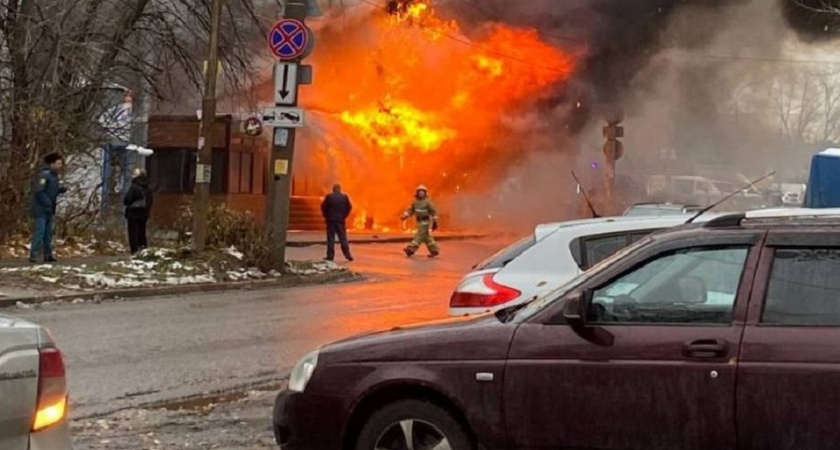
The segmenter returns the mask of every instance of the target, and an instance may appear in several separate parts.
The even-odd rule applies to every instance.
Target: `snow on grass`
[[[104,263],[73,266],[65,265],[38,265],[0,269],[0,275],[6,274],[22,277],[32,283],[76,291],[86,291],[98,289],[117,289],[202,284],[233,281],[249,281],[279,278],[281,273],[273,270],[267,272],[254,267],[242,267],[242,254],[234,246],[221,251],[204,253],[199,258],[187,249],[156,248],[143,250],[131,258]],[[346,271],[346,269],[330,261],[287,262],[287,273],[298,276],[311,276]]]
[[[312,275],[323,274],[346,271],[346,269],[331,261],[292,261],[287,263],[287,272],[292,274],[301,275]]]
[[[83,257],[106,254],[114,255],[119,254],[123,254],[127,251],[124,243],[112,240],[105,240],[101,242],[92,236],[78,239],[74,238],[70,239],[55,239],[54,244],[55,253],[58,258]],[[16,236],[4,242],[0,249],[0,259],[15,259],[26,258],[29,254],[30,245],[28,237],[22,236]]]

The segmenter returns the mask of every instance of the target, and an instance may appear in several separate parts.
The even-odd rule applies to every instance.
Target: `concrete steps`
[[[320,207],[322,199],[318,197],[291,196],[290,201],[289,230],[302,231],[323,231],[326,229],[323,217],[322,218]]]

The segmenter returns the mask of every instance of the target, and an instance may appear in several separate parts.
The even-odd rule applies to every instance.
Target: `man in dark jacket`
[[[33,221],[33,227],[29,261],[37,264],[39,256],[43,255],[44,262],[55,262],[52,246],[52,232],[53,220],[56,210],[58,196],[67,190],[60,185],[58,174],[64,167],[63,157],[57,153],[51,153],[44,158],[45,166],[39,169],[36,175],[30,207],[30,216]]]
[[[349,261],[353,261],[350,251],[346,227],[346,220],[349,216],[352,210],[352,205],[348,196],[341,192],[341,187],[338,183],[333,186],[333,192],[325,196],[321,206],[322,214],[326,222],[327,230],[327,255],[325,259],[332,261],[335,256],[335,236],[338,235],[343,255]]]
[[[133,173],[131,185],[123,200],[125,208],[125,215],[128,225],[128,233],[130,250],[133,255],[148,246],[147,239],[146,229],[153,201],[153,193],[149,186],[149,181],[146,172],[141,169],[135,169]]]

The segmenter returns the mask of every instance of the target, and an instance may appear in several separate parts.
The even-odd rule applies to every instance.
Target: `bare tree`
[[[821,109],[822,132],[820,138],[821,141],[830,141],[836,139],[840,130],[840,72],[827,72],[816,78],[822,91],[823,97]]]
[[[773,78],[768,84],[769,88],[768,95],[782,134],[792,145],[838,140],[840,113],[840,73],[797,70],[790,69]]]
[[[209,28],[210,0],[0,0],[0,110],[6,112],[0,133],[5,165],[0,172],[0,241],[23,223],[26,212],[26,197],[32,172],[46,152],[57,150],[69,154],[88,151],[108,136],[97,120],[109,106],[107,85],[115,84],[139,90],[142,84],[157,98],[164,99],[178,79],[197,91],[202,82],[202,70]],[[225,82],[234,87],[247,83],[252,72],[252,47],[265,35],[255,0],[227,0],[220,38],[220,52],[223,62]]]

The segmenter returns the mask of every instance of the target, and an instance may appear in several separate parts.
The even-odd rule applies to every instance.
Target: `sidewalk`
[[[351,244],[401,243],[403,242],[407,243],[411,241],[413,237],[413,232],[367,232],[348,230],[348,238]],[[325,232],[321,231],[290,231],[288,234],[288,247],[304,247],[318,245],[326,245],[326,239]],[[439,241],[468,240],[485,238],[488,235],[479,233],[443,232],[438,231],[434,233],[434,238]]]
[[[274,289],[351,282],[363,280],[364,276],[348,271],[301,276],[295,275],[265,280],[200,283],[170,286],[143,287],[120,289],[103,289],[84,291],[73,291],[65,289],[59,289],[51,291],[16,288],[8,289],[0,286],[0,313],[2,308],[17,307],[27,307],[34,305],[56,303],[99,303],[106,300],[123,300],[157,296],[172,296],[199,293],[241,290]]]
[[[349,243],[357,245],[384,243],[407,243],[412,240],[413,234],[409,232],[402,233],[390,232],[366,232],[348,231]],[[326,239],[325,232],[319,231],[289,231],[288,236],[288,247],[300,248],[321,245],[326,245]],[[113,262],[126,259],[128,255],[110,256],[95,255],[97,256],[88,256],[65,258],[59,259],[59,265],[74,266],[100,264]],[[435,232],[434,236],[437,241],[448,241],[482,239],[488,235],[477,233]],[[0,259],[0,269],[32,266],[26,258],[16,258],[14,259]],[[2,292],[2,283],[0,279],[0,292]]]
[[[173,295],[209,291],[288,287],[359,280],[359,276],[345,267],[329,262],[314,260],[287,262],[288,269],[285,273],[261,270],[242,264],[242,254],[233,249],[219,250],[194,256],[174,249],[150,249],[133,258],[127,256],[93,256],[69,257],[54,264],[31,264],[25,259],[0,260],[0,308],[50,302],[66,302],[81,303],[91,300],[97,302],[105,299]]]

